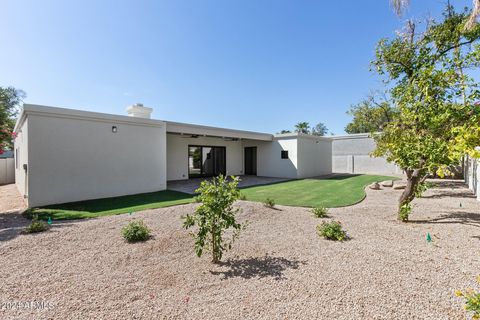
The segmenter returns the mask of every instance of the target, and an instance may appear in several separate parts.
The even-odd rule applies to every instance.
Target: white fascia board
[[[171,133],[186,134],[204,136],[212,136],[226,138],[233,138],[254,140],[271,141],[273,140],[273,135],[265,133],[222,128],[199,125],[182,123],[166,121],[167,126],[166,133]]]
[[[161,127],[165,126],[165,121],[149,119],[109,114],[78,110],[30,104],[24,104],[20,117],[15,127],[15,131],[29,114],[48,117],[65,118],[87,120],[93,121],[110,122],[121,123],[144,126],[148,126]]]
[[[274,137],[275,140],[286,139],[304,139],[319,140],[330,141],[332,137],[323,136],[319,136],[301,133],[288,133],[284,134],[276,134]]]
[[[380,134],[380,132],[379,132],[372,133],[365,133],[351,134],[335,136],[331,136],[330,138],[334,140],[354,139],[357,139],[372,138],[374,134],[375,135]]]

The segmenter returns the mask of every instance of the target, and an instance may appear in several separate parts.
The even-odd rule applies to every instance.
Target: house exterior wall
[[[298,178],[304,178],[320,176],[332,173],[332,144],[331,140],[327,138],[317,137],[299,136],[298,141]]]
[[[28,139],[29,135],[28,132],[29,120],[27,117],[23,122],[17,131],[17,136],[14,141],[15,163],[15,182],[18,190],[22,197],[26,197],[28,194],[28,183],[26,171],[23,168],[24,164],[28,166],[29,162],[29,143]]]
[[[294,179],[298,178],[298,163],[297,159],[298,145],[296,137],[287,137],[283,138],[274,138],[274,141],[269,142],[250,140],[243,140],[243,147],[250,147],[257,146],[257,175],[260,176],[270,177],[289,178]],[[288,159],[281,159],[281,150],[288,151]],[[243,150],[242,152],[242,159],[243,157]]]
[[[375,148],[375,140],[367,134],[357,134],[338,137],[332,137],[332,172],[337,173],[349,173],[372,174],[400,174],[403,172],[394,164],[388,163],[385,158],[376,158],[369,155]]]
[[[28,161],[28,205],[32,207],[53,204],[158,191],[166,188],[166,138],[165,125],[160,122],[149,124],[142,124],[127,120],[122,121],[103,119],[84,119],[76,117],[28,114],[28,158],[20,158],[21,162]],[[23,181],[22,169],[17,169],[18,182]],[[116,126],[119,130],[113,134],[111,126]]]
[[[171,134],[167,134],[167,180],[181,180],[188,179],[188,145],[219,146],[226,148],[226,171],[227,175],[239,175],[243,174],[243,154],[242,143],[240,140],[234,141],[227,141],[221,138],[211,137],[205,137],[191,138],[186,135]]]

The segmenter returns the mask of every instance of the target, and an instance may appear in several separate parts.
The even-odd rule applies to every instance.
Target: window
[[[288,151],[282,150],[281,153],[281,159],[288,159]]]

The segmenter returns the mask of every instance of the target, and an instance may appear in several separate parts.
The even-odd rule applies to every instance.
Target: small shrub
[[[247,200],[246,195],[242,193],[240,193],[239,201],[240,200]]]
[[[409,203],[403,204],[400,208],[398,215],[399,220],[404,221],[402,222],[407,222],[409,218],[409,216],[412,210],[411,204]]]
[[[270,208],[274,208],[275,206],[275,201],[273,199],[269,198],[267,198],[264,202],[264,206]]]
[[[129,224],[122,228],[122,234],[125,240],[130,243],[134,242],[145,241],[149,239],[150,237],[150,229],[144,224],[143,220],[137,220],[129,223]]]
[[[320,206],[318,207],[316,207],[312,208],[312,212],[315,217],[319,218],[323,218],[327,217],[328,213],[328,209],[326,207]]]
[[[39,220],[35,217],[31,223],[26,227],[25,231],[28,233],[37,233],[46,231],[50,229],[50,228],[49,224],[44,221],[40,220]]]
[[[465,298],[465,309],[474,313],[472,319],[480,319],[480,292],[477,292],[472,289],[468,289],[464,291],[463,292],[459,290],[455,291],[456,296]],[[477,281],[480,285],[480,276],[477,277]]]
[[[324,222],[321,224],[317,226],[317,231],[319,235],[329,240],[340,241],[346,240],[347,236],[346,232],[342,229],[341,223],[337,221],[334,221],[330,222]]]

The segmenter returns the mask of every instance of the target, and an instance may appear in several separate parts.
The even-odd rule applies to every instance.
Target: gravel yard
[[[377,191],[367,189],[367,198],[355,206],[331,209],[331,218],[341,221],[352,240],[340,243],[323,240],[316,235],[315,225],[328,219],[315,219],[307,209],[277,206],[279,210],[266,209],[261,203],[238,202],[243,211],[238,219],[251,221],[248,228],[225,256],[221,265],[211,265],[209,255],[198,259],[194,254],[193,241],[182,227],[180,216],[192,211],[195,204],[145,211],[140,213],[58,223],[50,232],[36,235],[25,235],[13,230],[0,240],[0,289],[0,319],[85,319],[89,318],[104,319],[346,319],[464,319],[463,301],[454,296],[454,290],[475,287],[475,276],[480,273],[480,205],[462,185],[451,182],[438,189],[428,191],[423,199],[416,200],[410,224],[396,222],[395,207],[397,198],[401,191],[387,188]],[[144,243],[126,244],[119,231],[129,220],[142,218],[153,231],[154,238]],[[43,310],[7,309],[3,303],[33,301],[51,303],[51,308]],[[1,229],[9,230],[9,218],[15,228],[20,222],[11,215],[3,217]],[[426,243],[426,232],[432,235],[433,243]]]

